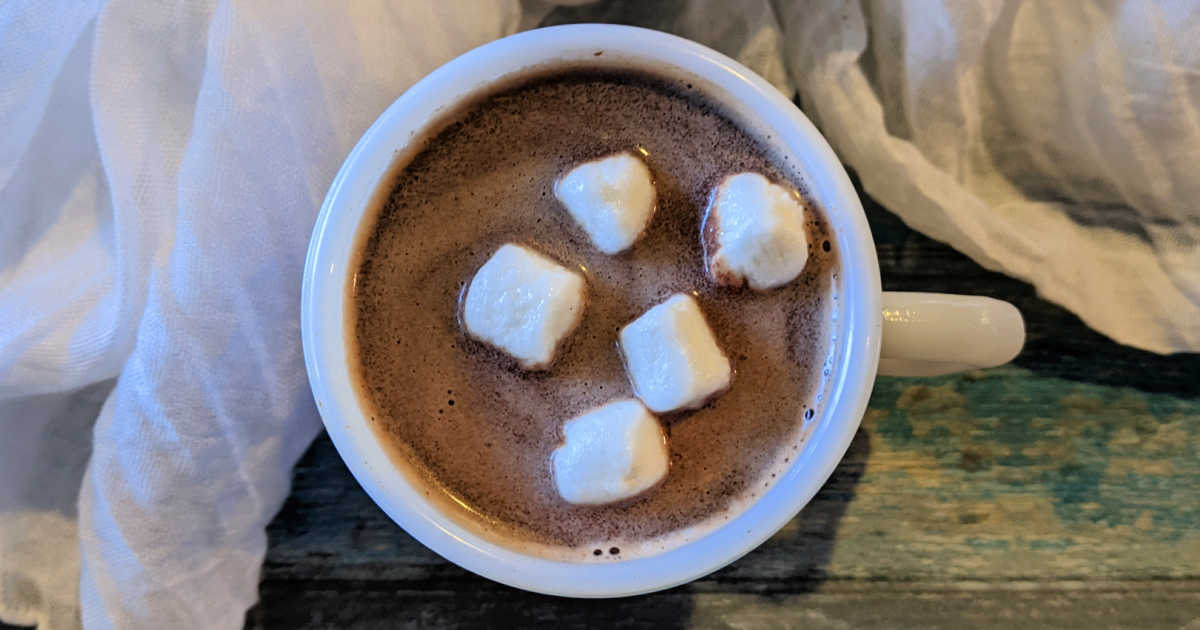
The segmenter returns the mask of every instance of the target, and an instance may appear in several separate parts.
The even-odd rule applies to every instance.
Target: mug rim
[[[874,381],[879,358],[881,288],[876,253],[862,205],[843,167],[823,137],[798,108],[761,77],[734,60],[700,44],[670,34],[636,27],[600,24],[576,24],[524,31],[486,44],[449,61],[416,83],[392,103],[360,138],[334,178],[315,223],[306,259],[301,298],[301,332],[308,380],[325,428],[347,467],[376,504],[419,542],[453,563],[494,581],[538,593],[577,597],[616,597],[657,591],[694,580],[736,560],[758,546],[792,519],[813,497],[841,460],[861,421]],[[378,444],[352,386],[343,340],[346,273],[358,228],[394,158],[433,117],[495,79],[531,66],[572,58],[594,49],[689,72],[752,104],[740,108],[779,134],[778,142],[799,159],[811,195],[825,208],[841,255],[839,325],[830,333],[844,335],[845,341],[831,343],[841,354],[826,392],[829,397],[801,451],[771,487],[730,520],[698,538],[661,553],[632,559],[574,563],[525,553],[493,541],[461,525],[421,495]]]

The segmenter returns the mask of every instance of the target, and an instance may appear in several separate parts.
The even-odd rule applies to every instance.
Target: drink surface
[[[802,187],[792,165],[692,84],[639,69],[597,69],[561,67],[514,78],[450,113],[398,163],[360,231],[349,291],[347,350],[358,393],[374,430],[396,463],[433,501],[462,524],[506,546],[568,560],[623,558],[654,554],[690,540],[732,518],[780,477],[801,447],[830,355],[829,331],[836,304],[837,251],[823,211],[811,204],[807,220],[810,254],[806,268],[793,284],[765,293],[716,287],[705,275],[699,227],[712,189],[727,175],[751,170],[792,189]],[[694,293],[735,371],[731,389],[701,410],[661,416],[670,444],[670,471],[662,484],[626,502],[603,506],[572,506],[558,497],[551,474],[549,455],[562,441],[561,426],[574,416],[614,399],[633,396],[616,344],[618,329],[676,292]],[[589,299],[580,325],[562,345],[550,370],[529,373],[501,354],[464,336],[457,318],[460,293],[474,272],[505,242],[523,243],[585,274]],[[578,163],[628,150],[644,158],[654,177],[659,205],[642,238],[629,250],[613,257],[598,252],[553,196],[554,180]]]

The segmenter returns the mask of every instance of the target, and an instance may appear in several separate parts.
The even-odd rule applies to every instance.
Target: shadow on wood
[[[585,627],[668,628],[684,627],[692,621],[692,594],[717,591],[753,594],[794,593],[812,591],[827,575],[826,569],[836,541],[836,527],[852,497],[870,449],[867,434],[858,433],[848,455],[808,507],[767,543],[732,565],[694,583],[661,593],[613,600],[572,600],[524,592],[486,580],[446,562],[409,537],[372,503],[346,469],[326,436],[321,436],[297,466],[292,495],[268,529],[271,542],[260,588],[260,603],[247,615],[247,628],[358,628],[504,624],[519,627],[549,622],[560,628]]]

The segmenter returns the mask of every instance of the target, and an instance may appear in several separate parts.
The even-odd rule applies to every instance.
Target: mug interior
[[[862,418],[878,364],[880,320],[880,286],[875,252],[860,202],[842,166],[819,133],[791,102],[758,76],[736,62],[698,44],[656,31],[613,25],[572,25],[528,31],[484,45],[446,64],[409,89],[374,122],[346,159],[330,188],[314,229],[305,268],[301,310],[303,346],[310,383],[326,429],[347,466],[375,502],[412,536],[448,560],[495,581],[541,593],[580,597],[615,597],[663,589],[698,578],[742,556],[779,529],[807,503],[837,466]],[[789,469],[757,501],[726,524],[691,542],[654,556],[597,563],[562,562],[522,553],[481,537],[436,509],[392,462],[364,417],[351,378],[344,345],[346,284],[358,229],[396,158],[408,144],[456,103],[509,76],[536,66],[559,63],[650,66],[665,74],[692,76],[703,82],[706,95],[726,105],[799,165],[810,197],[825,210],[841,255],[840,273],[832,285],[837,295],[830,332],[833,349],[832,369],[808,437]]]

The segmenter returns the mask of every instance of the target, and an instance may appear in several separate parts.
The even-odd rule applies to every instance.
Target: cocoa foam
[[[555,558],[577,560],[624,558],[667,550],[732,518],[770,486],[800,449],[828,360],[838,254],[823,211],[815,206],[807,224],[811,258],[798,280],[768,293],[719,288],[705,277],[699,227],[712,187],[730,172],[754,171],[799,190],[802,179],[770,149],[769,140],[750,133],[690,83],[634,69],[608,70],[562,67],[516,77],[448,114],[399,164],[362,227],[349,292],[347,350],[358,390],[375,432],[410,479],[460,523],[502,543]],[[632,394],[616,345],[617,329],[677,291],[694,291],[735,371],[732,389],[702,410],[663,416],[670,443],[671,469],[664,483],[628,502],[606,506],[574,506],[559,498],[550,475],[549,455],[561,442],[561,424],[587,409]],[[455,316],[463,285],[500,243],[526,243],[587,275],[589,298],[584,318],[548,372],[528,373],[496,352],[463,336]],[[628,251],[613,257],[597,252],[553,197],[554,179],[578,163],[625,150],[639,151],[653,173],[659,205],[643,237]]]

